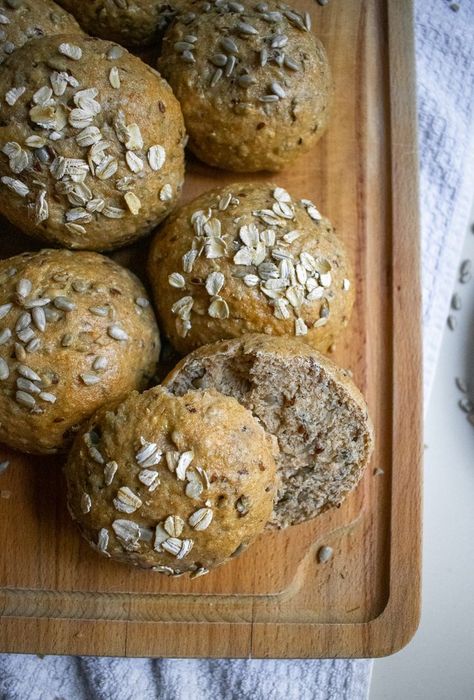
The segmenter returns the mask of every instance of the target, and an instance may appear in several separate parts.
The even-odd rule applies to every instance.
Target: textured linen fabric
[[[474,0],[460,3],[460,12],[454,13],[446,0],[418,0],[416,7],[416,33],[418,104],[420,138],[423,310],[425,365],[425,398],[429,393],[474,191]],[[279,661],[270,660],[118,659],[86,657],[39,657],[32,655],[0,655],[0,700],[234,700],[366,700],[369,690],[372,662],[363,660]]]

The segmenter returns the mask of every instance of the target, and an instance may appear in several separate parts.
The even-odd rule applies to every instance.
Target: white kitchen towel
[[[418,0],[416,7],[416,34],[418,101],[420,135],[423,304],[425,363],[425,398],[429,392],[474,191],[474,43],[472,34],[474,27],[474,0],[460,2],[460,11],[454,12],[446,0]],[[126,659],[58,657],[39,657],[32,655],[0,655],[0,700],[190,700],[351,700],[366,700],[370,684],[371,662],[362,660],[325,660],[319,661]]]

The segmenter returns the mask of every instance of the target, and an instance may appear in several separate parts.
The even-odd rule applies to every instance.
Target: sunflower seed
[[[41,378],[36,372],[26,365],[20,363],[17,367],[17,371],[21,376],[34,382],[41,382]]]
[[[108,365],[108,361],[107,357],[103,356],[97,356],[94,360],[92,366],[94,370],[98,371],[106,369]]]
[[[1,182],[5,185],[12,191],[19,196],[24,198],[29,194],[30,190],[25,184],[18,180],[7,176],[1,177]]]
[[[207,529],[211,523],[213,518],[213,513],[212,509],[208,508],[201,508],[196,511],[189,517],[188,522],[191,527],[195,530],[200,531]]]
[[[128,547],[134,548],[138,543],[140,536],[140,528],[138,524],[133,521],[121,519],[117,519],[112,524],[112,528],[118,539]]]
[[[176,538],[180,537],[186,523],[178,516],[168,516],[165,521],[163,527],[170,537]]]
[[[11,338],[12,334],[10,328],[6,328],[1,331],[0,332],[0,345],[2,345],[6,343]]]
[[[117,493],[117,497],[112,501],[116,510],[130,514],[136,511],[143,505],[141,499],[133,493],[129,487],[121,487]]]
[[[278,95],[274,94],[266,94],[268,95],[264,95],[259,98],[259,101],[263,103],[273,103],[279,101],[279,99]]]
[[[86,514],[90,512],[92,506],[92,502],[90,497],[88,493],[83,492],[81,499],[81,510],[83,514]]]
[[[333,550],[334,549],[329,546],[321,546],[318,551],[317,556],[319,563],[325,563],[331,559],[333,555]]]
[[[88,373],[84,373],[79,375],[81,380],[85,386],[92,386],[100,382],[101,381],[101,377],[95,374]]]
[[[237,55],[239,54],[239,50],[236,44],[232,39],[228,37],[225,37],[220,39],[220,45],[224,50],[227,54],[232,54]]]
[[[17,332],[22,330],[28,327],[31,323],[32,318],[30,313],[28,312],[25,312],[21,313],[17,320],[15,325],[15,329]]]
[[[5,359],[1,358],[0,359],[0,380],[3,381],[7,379],[8,379],[10,372],[8,365]]]
[[[108,335],[113,339],[119,341],[126,341],[129,337],[125,330],[124,330],[119,326],[114,324],[107,327],[107,331]]]
[[[121,46],[115,45],[108,50],[107,55],[107,59],[110,60],[116,60],[122,57],[125,53],[125,48],[124,50]]]
[[[222,68],[226,65],[227,61],[227,56],[224,54],[217,53],[219,54],[214,54],[210,59],[211,62],[214,66]]]
[[[144,309],[149,307],[150,303],[148,299],[143,297],[137,297],[135,300],[135,304],[139,307]]]
[[[54,404],[56,402],[57,398],[55,395],[49,392],[40,392],[39,397],[39,398],[48,403]]]
[[[18,377],[16,381],[17,388],[28,393],[33,394],[39,394],[41,391],[39,387],[31,381],[22,377]]]
[[[33,396],[30,395],[30,394],[20,390],[16,392],[15,398],[17,403],[28,408],[32,408],[35,406],[36,402]]]
[[[63,296],[56,296],[53,301],[53,305],[58,309],[62,311],[69,312],[75,309],[76,305],[70,298]]]
[[[28,353],[32,353],[36,352],[39,348],[40,346],[40,342],[38,338],[34,337],[32,337],[27,343],[26,348],[25,348]]]
[[[25,93],[26,89],[25,87],[20,87],[18,88],[13,88],[8,91],[5,96],[5,100],[9,106],[14,106],[19,98]]]
[[[0,319],[3,319],[11,310],[13,306],[13,304],[11,303],[7,303],[0,306]]]
[[[192,461],[194,457],[194,454],[192,450],[182,452],[179,457],[175,472],[177,479],[184,481],[186,478],[186,472]]]
[[[115,89],[120,89],[121,85],[121,83],[119,71],[117,67],[113,66],[110,70],[109,75],[109,81],[111,86]]]
[[[247,22],[239,21],[238,21],[236,25],[236,29],[241,33],[247,36],[253,35],[257,35],[258,34],[258,30]]]
[[[250,75],[248,74],[242,74],[237,80],[237,82],[240,87],[246,88],[256,83],[256,79]]]
[[[62,43],[58,48],[58,52],[63,55],[74,60],[80,60],[82,56],[82,52],[81,48],[75,45],[67,43]]]
[[[101,528],[98,535],[98,540],[97,545],[98,549],[102,552],[105,552],[107,549],[109,541],[109,534],[107,529],[105,528]]]

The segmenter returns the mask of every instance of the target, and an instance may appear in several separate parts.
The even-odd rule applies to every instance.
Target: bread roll
[[[124,396],[134,389],[145,388],[154,372],[159,355],[160,345],[156,322],[143,286],[133,274],[102,255],[84,252],[78,253],[62,250],[44,250],[37,253],[25,253],[0,262],[0,441],[22,451],[34,453],[53,453],[66,447],[81,423],[101,406]]]
[[[141,394],[133,393],[113,410],[103,410],[93,417],[75,440],[66,468],[69,508],[86,539],[103,554],[122,562],[147,568],[169,575],[179,575],[186,572],[198,577],[241,552],[263,529],[271,514],[276,490],[275,465],[270,442],[258,422],[235,400],[213,391],[193,391],[178,398],[159,387]]]
[[[298,339],[290,338],[273,338],[262,335],[252,335],[239,339],[219,342],[200,348],[182,360],[163,382],[174,395],[182,396],[192,389],[215,389],[224,394],[233,396],[257,418],[268,433],[277,439],[280,451],[276,461],[280,487],[274,512],[268,527],[281,528],[303,522],[342,502],[346,495],[356,487],[370,458],[373,447],[373,429],[364,399],[350,378],[348,373]]]
[[[323,133],[328,121],[332,84],[327,56],[321,43],[312,33],[309,15],[281,2],[251,2],[247,0],[236,2],[204,2],[196,0],[190,2],[165,35],[158,69],[168,81],[181,104],[190,138],[189,147],[198,158],[211,165],[238,172],[279,171],[313,146]]]
[[[155,71],[117,45],[77,35],[61,35],[40,39],[17,51],[2,68],[0,75],[0,212],[26,233],[72,249],[109,250],[129,243],[150,232],[172,209],[180,194],[184,176],[184,128],[181,110],[168,85]]]
[[[183,354],[209,342],[257,332],[272,335],[300,335],[317,350],[326,351],[348,323],[354,300],[352,273],[345,251],[328,219],[323,218],[309,199],[298,200],[276,184],[237,183],[207,192],[178,210],[155,237],[150,252],[148,272],[163,330],[177,351]]]

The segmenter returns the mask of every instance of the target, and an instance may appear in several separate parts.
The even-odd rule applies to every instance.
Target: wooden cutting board
[[[368,400],[377,435],[375,456],[360,486],[340,508],[285,532],[264,535],[242,556],[208,576],[191,581],[135,571],[97,556],[79,536],[66,511],[60,460],[22,456],[0,448],[0,461],[9,458],[12,464],[0,478],[0,612],[0,647],[1,651],[141,656],[290,657],[358,657],[390,654],[406,644],[416,629],[419,616],[420,560],[421,383],[419,247],[412,7],[410,0],[333,0],[324,8],[312,0],[298,0],[297,5],[311,12],[314,30],[327,47],[337,87],[330,129],[314,150],[285,173],[271,178],[296,196],[313,198],[319,209],[331,218],[354,259],[359,294],[350,328],[333,353],[336,361],[349,368]],[[184,200],[220,182],[238,179],[190,160]],[[4,225],[0,251],[3,256],[38,247]],[[117,253],[115,257],[142,271],[146,246]],[[317,552],[322,545],[332,546],[335,556],[325,564],[318,563]]]

